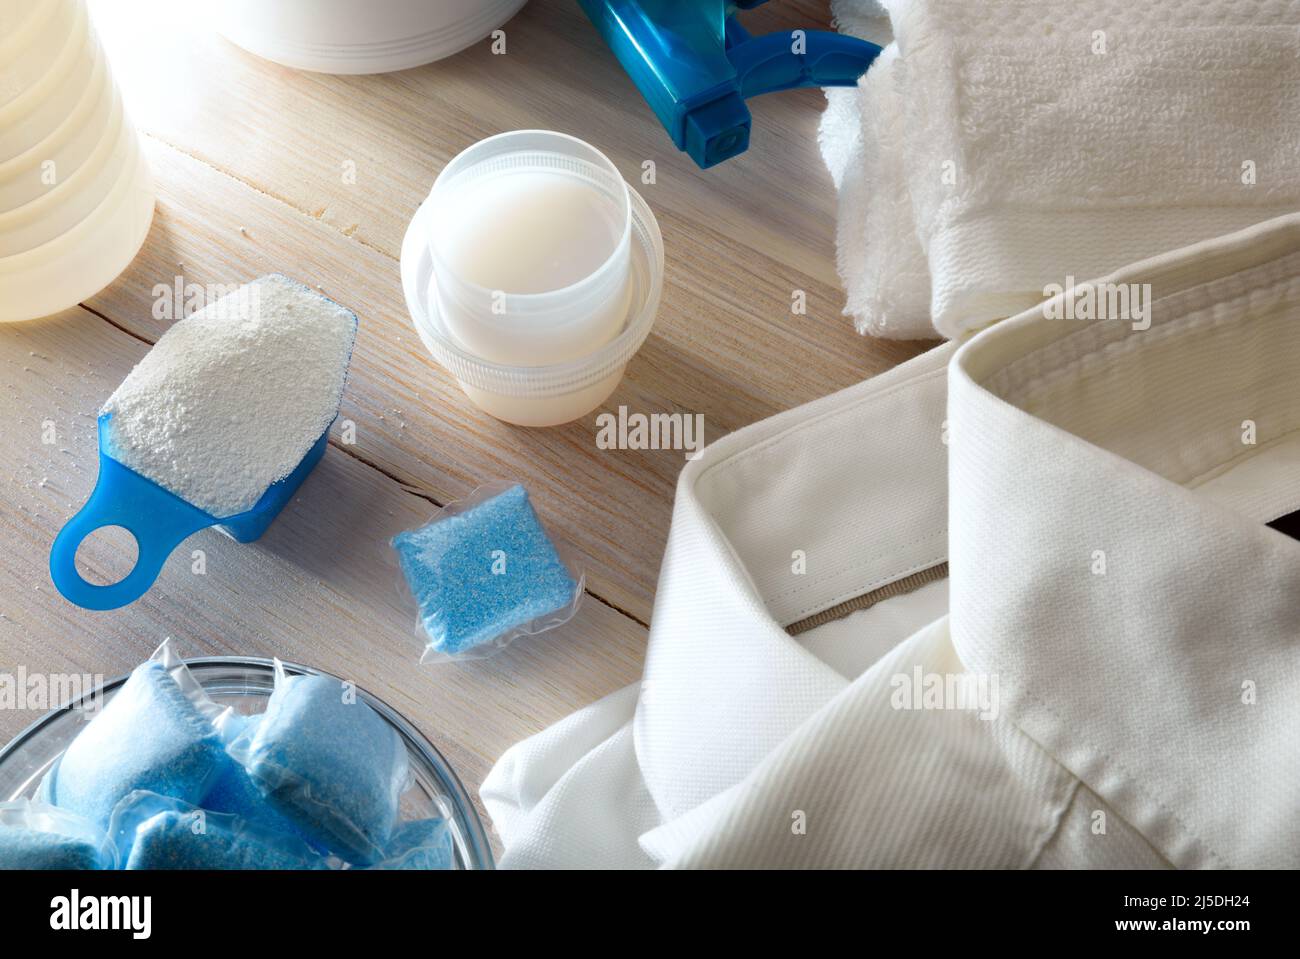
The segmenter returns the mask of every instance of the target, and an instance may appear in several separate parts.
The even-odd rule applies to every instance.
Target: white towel
[[[955,337],[1036,304],[1047,287],[1103,276],[1123,264],[1300,209],[1300,0],[885,0],[895,38],[854,91],[834,91],[821,130],[823,154],[840,191],[839,269],[847,291],[847,309],[861,332],[897,338]],[[838,0],[834,5],[839,29],[862,34],[876,0]]]

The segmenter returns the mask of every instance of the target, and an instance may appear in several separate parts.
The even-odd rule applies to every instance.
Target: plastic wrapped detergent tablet
[[[571,571],[542,525],[523,486],[517,483],[496,482],[482,486],[465,499],[446,506],[425,526],[398,534],[392,541],[405,582],[418,607],[417,630],[427,642],[423,662],[452,658],[481,658],[505,646],[520,636],[538,634],[567,622],[575,614],[583,594],[583,575]]]
[[[408,786],[410,774],[406,750],[396,732],[360,698],[354,685],[324,676],[287,675],[277,660],[276,686],[262,717],[229,745],[228,753],[242,764],[272,806],[290,821],[305,838],[354,865],[369,865],[382,860],[398,819],[399,799]]]
[[[405,753],[410,783],[399,799],[400,816],[376,864],[386,868],[418,868],[411,863],[418,857],[428,869],[444,839],[451,842],[453,870],[492,869],[494,860],[487,835],[466,789],[444,757],[412,723],[376,696],[358,687],[355,694],[398,738]],[[71,743],[87,729],[87,716],[102,716],[132,678],[127,674],[85,691],[59,708],[48,711],[7,744],[0,745],[0,803],[34,799]],[[284,664],[281,668],[271,660],[234,657],[187,659],[181,677],[196,684],[209,710],[213,705],[235,717],[213,719],[219,738],[235,737],[260,722],[277,685],[277,674],[321,676],[338,688],[342,680],[303,665]],[[272,832],[293,832],[322,855],[327,851],[312,842],[262,795],[261,789],[244,774],[243,780],[213,781],[197,805],[212,811],[211,805],[227,802],[226,813],[252,808],[254,814],[238,816]],[[41,846],[62,847],[62,840],[38,838],[33,841]],[[442,838],[435,834],[438,819],[447,823]],[[218,768],[242,768],[229,757]],[[342,867],[341,858],[328,857],[332,867]],[[405,828],[408,821],[427,824]],[[251,797],[244,786],[257,794]]]
[[[223,755],[219,771],[200,801],[202,808],[214,812],[233,815],[277,832],[297,834],[297,828],[269,802],[242,764],[228,754]],[[228,707],[213,721],[223,743],[227,746],[240,736],[250,731],[260,720],[261,716],[241,714]]]
[[[395,830],[385,850],[385,859],[369,868],[379,870],[448,870],[454,867],[454,847],[449,825],[444,819],[436,818],[405,822]]]
[[[124,798],[114,810],[109,832],[126,870],[320,870],[330,865],[298,836],[277,832],[237,816],[209,811],[178,800],[144,791],[136,791]]]
[[[69,811],[26,799],[0,803],[0,869],[85,870],[113,869],[116,863],[115,851],[104,832],[88,820]]]
[[[82,816],[104,829],[115,805],[132,791],[147,790],[197,803],[214,780],[226,754],[211,717],[220,710],[204,694],[166,641],[150,659],[135,669],[119,693],[76,736],[42,782],[41,800]]]

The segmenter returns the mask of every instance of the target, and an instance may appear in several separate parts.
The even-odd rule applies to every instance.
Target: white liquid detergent
[[[584,182],[550,172],[526,172],[482,179],[468,185],[447,213],[439,245],[449,266],[463,279],[487,289],[516,294],[539,294],[561,289],[586,278],[598,270],[613,253],[622,233],[621,212]]]
[[[436,249],[444,267],[437,279],[439,302],[450,331],[465,347],[485,360],[524,366],[539,366],[579,359],[594,352],[618,334],[625,321],[629,295],[626,258],[627,211],[592,183],[565,173],[542,170],[525,170],[475,178],[458,189],[436,216]],[[610,260],[621,251],[624,263]]]
[[[403,291],[419,337],[478,407],[500,419],[523,426],[552,426],[578,419],[602,404],[617,387],[627,363],[649,335],[662,290],[664,267],[662,239],[652,212],[603,153],[574,137],[546,130],[520,130],[493,136],[472,145],[446,165],[407,231],[401,254]]]

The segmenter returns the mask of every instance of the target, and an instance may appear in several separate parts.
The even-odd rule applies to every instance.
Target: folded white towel
[[[1247,226],[1300,207],[1300,0],[885,0],[895,38],[855,89],[833,95],[821,131],[823,154],[840,191],[839,267],[848,295],[846,309],[862,332],[898,338],[954,337],[1035,304],[1047,286],[1104,275],[1125,263]],[[860,34],[876,0],[835,0],[839,29]]]

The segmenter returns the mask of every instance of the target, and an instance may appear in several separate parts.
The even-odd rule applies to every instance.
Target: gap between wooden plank
[[[355,226],[350,230],[341,228],[324,217],[325,207],[318,214],[305,209],[288,197],[261,186],[230,169],[192,151],[152,131],[141,131],[141,135],[193,161],[271,201],[278,203],[290,210],[331,230],[336,234],[378,254],[392,262],[400,263],[401,258],[355,234]],[[825,353],[835,358],[840,358],[824,344],[815,339],[803,339],[804,347]],[[734,237],[727,237],[728,241],[733,242],[759,257],[766,256],[762,252]],[[710,229],[706,224],[698,224],[696,229],[703,230]],[[766,318],[756,314],[755,320],[767,323]],[[803,273],[798,267],[791,267],[797,272]]]
[[[418,69],[367,77],[341,77],[290,70],[251,55],[160,0],[139,0],[137,11],[101,16],[100,32],[138,127],[199,151],[215,169],[239,170],[252,188],[273,196],[285,194],[297,208],[335,221],[345,236],[354,230],[393,254],[404,224],[390,199],[403,198],[412,205],[424,197],[429,161],[445,162],[463,146],[502,130],[535,127],[559,129],[607,146],[613,160],[629,172],[650,158],[688,187],[670,206],[678,215],[699,210],[704,198],[707,217],[729,225],[735,235],[756,237],[751,247],[770,257],[783,250],[809,276],[834,285],[833,264],[819,252],[829,251],[830,193],[811,205],[791,181],[806,182],[804,162],[816,165],[818,182],[830,184],[815,148],[819,92],[809,90],[763,101],[754,126],[771,136],[772,151],[753,151],[733,161],[734,176],[706,176],[674,145],[596,31],[572,0],[534,0],[508,23],[512,50],[508,60],[491,54],[486,40],[447,60]],[[327,188],[322,206],[316,192],[323,175],[334,181],[332,155],[340,149],[371,174],[380,169],[394,176],[394,191],[342,194]],[[830,25],[824,3],[770,5],[752,14],[746,23],[761,30]],[[247,153],[240,141],[274,123],[267,142],[281,148]],[[153,30],[170,37],[162,48],[147,41]],[[781,209],[773,220],[767,202],[779,194]],[[796,140],[805,146],[793,158],[785,147]],[[804,249],[788,247],[792,228]]]
[[[0,489],[0,525],[12,545],[0,570],[7,587],[0,610],[0,643],[10,658],[37,670],[118,674],[137,664],[164,635],[182,636],[205,654],[281,656],[354,678],[413,720],[443,751],[475,794],[485,772],[507,747],[640,676],[646,629],[599,603],[584,604],[558,643],[517,643],[488,662],[441,668],[417,667],[412,618],[395,585],[399,575],[386,543],[390,536],[425,519],[426,510],[353,457],[327,456],[259,544],[243,546],[212,532],[199,534],[214,578],[202,584],[181,572],[184,563],[171,563],[161,582],[126,615],[106,616],[77,608],[52,595],[43,554],[60,526],[94,486],[95,413],[103,397],[142,357],[149,344],[108,324],[97,328],[79,308],[37,324],[19,324],[0,338],[0,363],[13,413],[3,438],[11,482]],[[113,546],[88,542],[90,569],[112,569]],[[66,450],[37,442],[45,417],[59,421]],[[0,730],[16,734],[24,717],[16,712],[0,717]],[[349,560],[341,561],[341,542],[350,542]]]
[[[429,489],[431,502],[455,500],[473,488],[477,477],[501,474],[501,460],[512,476],[525,461],[554,500],[550,510],[588,565],[601,600],[649,623],[663,542],[667,532],[677,468],[638,451],[598,464],[586,456],[596,434],[589,421],[543,436],[514,438],[472,407],[418,344],[411,347],[405,308],[393,295],[399,259],[336,229],[309,236],[326,225],[293,203],[283,201],[158,137],[145,141],[160,178],[160,217],[165,227],[119,282],[91,300],[102,313],[154,343],[166,326],[139,314],[157,275],[171,277],[166,234],[183,221],[186,255],[176,254],[176,267],[208,263],[228,277],[257,275],[299,258],[359,286],[366,310],[386,322],[371,326],[371,351],[348,415],[364,416],[378,443],[358,446],[363,459],[416,490]],[[679,255],[670,263],[660,324],[621,386],[617,402],[648,411],[696,411],[708,417],[714,438],[848,384],[919,351],[905,344],[875,344],[862,358],[837,337],[777,321],[785,315],[785,284],[802,289],[808,277],[769,258],[753,262],[753,249],[716,229],[668,214],[663,226],[679,245]],[[447,451],[435,460],[426,455],[430,445],[404,439],[385,423],[385,390],[397,390]],[[238,230],[245,215],[250,226],[272,226],[270,233],[246,236],[247,243],[224,244],[215,224]],[[649,511],[632,520],[630,508],[650,497]],[[708,269],[712,249],[723,268]],[[234,193],[215,205],[211,198],[218,193]],[[414,388],[430,378],[424,397]],[[497,445],[518,439],[525,447]]]
[[[428,502],[440,510],[446,505],[430,494],[409,485],[387,470],[363,456],[357,451],[330,438],[328,445],[351,457],[389,479],[404,492]],[[584,588],[585,594],[648,630],[649,625],[631,612],[623,608],[589,588]],[[114,328],[140,342],[152,347],[155,342],[123,327],[101,312],[83,303],[80,308],[104,321]]]

